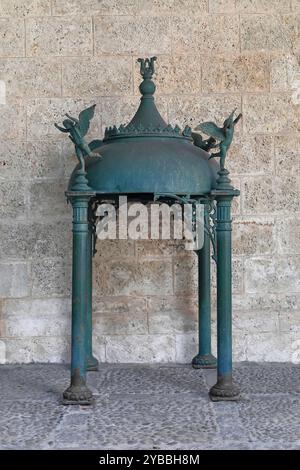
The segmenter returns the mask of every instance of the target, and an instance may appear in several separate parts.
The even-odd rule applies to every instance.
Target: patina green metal
[[[215,153],[210,156],[210,158],[220,157],[220,169],[221,171],[225,169],[225,162],[226,156],[233,139],[234,131],[235,126],[241,118],[243,114],[239,114],[235,120],[234,117],[236,110],[236,108],[224,122],[222,128],[219,128],[215,123],[211,122],[207,122],[203,123],[196,127],[196,130],[202,130],[206,134],[212,136],[206,141],[201,142],[206,142],[207,152],[212,148],[219,147],[220,151],[219,153]],[[219,144],[215,142],[219,140]]]
[[[216,229],[217,235],[217,338],[218,376],[217,383],[210,389],[210,396],[213,401],[228,400],[233,401],[239,399],[239,389],[233,384],[232,377],[232,284],[231,233],[232,229],[231,210],[231,205],[233,197],[238,196],[239,192],[231,187],[229,181],[227,189],[223,188],[225,184],[221,180],[222,189],[212,192],[217,201],[217,225]]]
[[[210,239],[212,247],[212,259],[217,263],[216,237],[216,204],[214,199],[210,198],[209,197],[208,202],[208,215],[206,219],[205,217],[205,230]]]
[[[95,252],[96,235],[95,230],[97,205],[104,200],[116,201],[120,194],[147,202],[161,199],[171,204],[175,200],[181,204],[204,204],[205,212],[204,245],[197,250],[199,285],[199,351],[192,362],[193,367],[200,368],[215,367],[217,361],[211,352],[211,280],[210,265],[211,245],[217,268],[217,355],[218,381],[210,391],[211,400],[236,400],[240,394],[232,380],[231,281],[231,200],[240,193],[232,187],[225,164],[227,153],[233,138],[234,128],[241,116],[234,118],[235,111],[225,120],[222,128],[211,122],[202,124],[193,130],[188,126],[183,129],[166,123],[158,111],[154,101],[155,85],[152,79],[155,69],[156,58],[138,59],[143,80],[140,86],[141,98],[140,106],[129,124],[107,128],[103,140],[99,139],[88,144],[85,138],[95,111],[95,105],[81,112],[78,119],[68,116],[63,122],[63,127],[56,125],[59,130],[68,134],[75,146],[75,152],[79,161],[71,176],[66,194],[73,207],[72,342],[71,385],[64,393],[64,404],[92,404],[92,395],[86,385],[86,370],[96,370],[99,364],[92,352],[92,257]],[[210,137],[206,140],[196,130],[200,130]],[[209,153],[215,149],[219,149],[218,153]]]
[[[73,255],[72,278],[72,311],[71,366],[71,386],[63,393],[63,404],[77,404],[79,403],[88,405],[92,403],[93,399],[92,394],[86,385],[86,375],[87,359],[86,355],[87,345],[86,343],[88,326],[86,317],[88,309],[89,267],[87,258],[90,235],[89,234],[88,206],[93,193],[83,192],[82,193],[69,196],[73,209]]]
[[[210,155],[200,148],[193,144],[190,127],[186,126],[182,131],[177,125],[173,126],[167,124],[158,111],[154,99],[155,85],[152,79],[155,58],[150,59],[141,59],[141,73],[143,77],[140,89],[142,95],[140,105],[136,113],[128,125],[113,126],[106,129],[103,141],[97,151],[101,153],[101,157],[84,157],[89,187],[99,194],[149,194],[151,201],[153,193],[166,193],[182,195],[188,194],[193,195],[206,194],[216,187],[216,182],[218,166],[216,162],[209,159]],[[72,191],[76,185],[78,165],[75,169],[71,177],[68,190]]]
[[[202,149],[207,152],[210,152],[210,150],[216,147],[216,140],[212,137],[211,137],[208,139],[203,139],[202,135],[197,132],[192,132],[191,134],[193,141],[194,145]]]
[[[98,360],[93,356],[92,347],[92,264],[94,245],[93,221],[92,206],[92,200],[89,205],[88,233],[87,260],[87,299],[86,322],[86,363],[87,371],[94,371],[98,370]]]
[[[192,366],[195,368],[215,368],[217,364],[217,360],[211,353],[211,289],[210,250],[210,234],[207,226],[209,223],[210,208],[209,201],[206,199],[204,206],[204,214],[206,227],[204,233],[204,243],[202,249],[196,251],[198,258],[198,338],[199,352],[192,360]]]
[[[55,127],[59,130],[64,133],[68,133],[70,139],[73,143],[75,147],[75,152],[80,164],[83,171],[85,171],[85,161],[84,157],[87,155],[91,157],[98,156],[101,160],[101,156],[97,153],[93,153],[93,149],[97,148],[102,145],[100,140],[93,141],[88,144],[84,138],[88,131],[90,126],[90,122],[94,115],[96,104],[80,112],[78,119],[70,116],[69,114],[66,114],[67,118],[63,122],[64,128],[55,123]]]

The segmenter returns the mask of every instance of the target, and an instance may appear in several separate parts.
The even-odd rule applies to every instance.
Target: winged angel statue
[[[95,156],[101,157],[98,153],[94,153],[93,150],[100,147],[102,144],[102,140],[94,140],[88,144],[84,138],[89,130],[91,120],[94,116],[96,104],[80,112],[78,119],[70,116],[69,114],[66,114],[67,119],[63,121],[64,128],[55,123],[55,127],[61,131],[65,133],[69,133],[69,137],[74,144],[75,148],[76,155],[78,159],[81,164],[81,169],[85,172],[85,161],[84,157],[88,155],[92,157]]]
[[[220,169],[221,171],[225,169],[225,161],[228,150],[232,142],[234,133],[234,128],[235,126],[241,118],[243,114],[239,114],[234,120],[236,109],[230,114],[230,115],[224,122],[222,128],[218,127],[215,123],[211,122],[206,122],[199,125],[194,130],[200,130],[211,137],[205,141],[200,134],[194,133],[192,135],[195,145],[207,151],[213,148],[219,147],[219,152],[217,153],[211,154],[210,158],[220,157]]]

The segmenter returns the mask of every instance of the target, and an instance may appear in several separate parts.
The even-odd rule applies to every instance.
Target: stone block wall
[[[0,0],[0,339],[0,362],[69,361],[71,242],[71,211],[65,202],[64,191],[69,174],[75,163],[72,147],[53,125],[66,112],[75,114],[88,105],[97,103],[97,112],[90,131],[91,138],[102,136],[105,125],[120,124],[130,119],[138,104],[139,75],[136,60],[139,56],[157,55],[157,103],[163,115],[172,123],[195,125],[202,121],[212,119],[221,122],[234,107],[242,111],[244,118],[237,132],[229,159],[232,177],[241,194],[234,207],[234,348],[236,360],[292,361],[300,348],[300,217],[300,93],[300,0]],[[172,242],[109,242],[100,243],[95,261],[94,338],[95,353],[101,361],[124,362],[189,361],[196,351],[196,257]],[[213,315],[215,331],[215,302],[213,298]]]

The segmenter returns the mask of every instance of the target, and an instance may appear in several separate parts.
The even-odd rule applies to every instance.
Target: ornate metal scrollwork
[[[207,197],[203,196],[195,197],[190,197],[192,196],[188,194],[186,195],[181,195],[166,193],[156,193],[154,196],[154,201],[155,201],[161,198],[162,199],[166,200],[177,201],[181,204],[191,204],[192,206],[192,227],[191,225],[192,233],[194,234],[196,233],[197,225],[197,211],[196,207],[197,205],[205,203],[207,201]],[[199,251],[199,249],[194,249],[195,252]],[[195,243],[196,239],[194,239]]]
[[[192,218],[193,230],[195,229],[196,219],[196,213],[195,204],[208,204],[208,211],[204,211],[204,229],[210,238],[213,250],[212,259],[217,263],[216,236],[216,200],[206,197],[193,198],[189,195],[180,196],[175,194],[161,193],[157,193],[154,197],[154,201],[161,199],[175,201],[177,201],[182,204],[193,204],[192,213]],[[93,257],[97,252],[96,246],[97,240],[96,228],[97,222],[97,209],[100,201],[93,198],[89,206],[89,220],[91,225],[92,235],[92,244],[93,248],[92,251]]]
[[[96,214],[99,202],[95,199],[94,199],[90,202],[89,209],[89,217],[90,225],[92,233],[92,256],[94,257],[97,252],[96,245],[97,239],[96,226],[97,216]]]
[[[212,258],[216,263],[217,261],[216,236],[216,219],[217,215],[216,210],[216,201],[213,199],[209,199],[208,202],[208,210],[205,214],[204,219],[204,228],[207,234],[209,235],[211,242],[213,250]]]
[[[193,198],[189,195],[182,196],[166,194],[155,194],[155,200],[161,198],[168,197],[172,199],[178,200],[180,202],[185,204],[189,203],[194,205],[203,203],[208,205],[208,211],[205,211],[204,216],[204,228],[205,232],[209,235],[211,242],[213,250],[212,258],[217,264],[216,229],[216,219],[217,215],[216,206],[216,200],[206,197]],[[193,206],[193,216],[192,223],[195,224],[196,222],[195,218],[196,212]],[[193,225],[193,229],[195,228]]]
[[[158,200],[159,198],[168,200],[169,199],[178,201],[183,204],[187,204],[200,203],[201,201],[205,201],[208,199],[205,197],[192,198],[189,194],[180,196],[176,194],[166,193],[155,193],[154,196],[154,201]]]

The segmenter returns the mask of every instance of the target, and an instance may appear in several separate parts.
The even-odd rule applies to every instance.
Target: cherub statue
[[[222,172],[225,168],[225,161],[228,150],[232,142],[234,133],[234,128],[235,126],[241,118],[243,114],[239,114],[234,120],[236,109],[230,114],[230,115],[224,122],[222,128],[219,128],[215,123],[211,122],[206,122],[199,125],[194,130],[200,130],[211,137],[206,141],[202,141],[208,143],[210,139],[214,139],[215,143],[217,140],[220,143],[216,144],[211,141],[210,148],[214,148],[219,146],[220,151],[219,153],[211,154],[210,158],[220,157],[220,169]]]
[[[84,157],[87,155],[92,157],[97,156],[102,158],[98,153],[94,153],[93,150],[101,146],[103,141],[99,140],[94,140],[88,144],[84,138],[88,131],[90,126],[90,122],[94,115],[96,104],[80,112],[78,119],[72,117],[68,114],[66,114],[67,118],[63,122],[64,128],[55,123],[55,127],[61,131],[65,133],[69,133],[69,137],[75,146],[76,155],[78,159],[81,164],[81,169],[85,172],[85,161]]]

